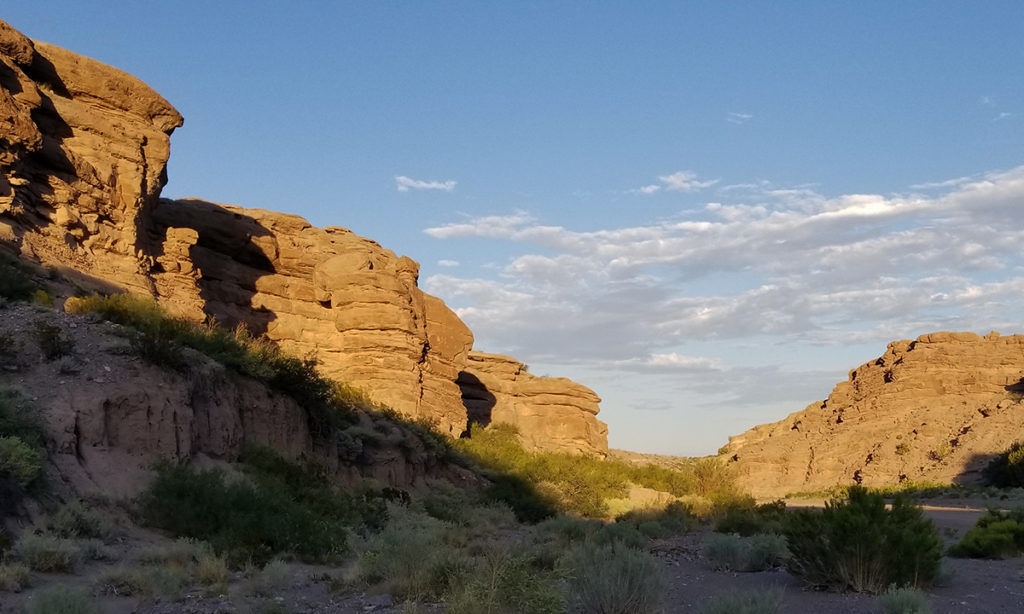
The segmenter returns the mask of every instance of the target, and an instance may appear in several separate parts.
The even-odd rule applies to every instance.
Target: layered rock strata
[[[99,62],[29,39],[0,21],[0,246],[79,278],[81,286],[125,290],[153,297],[174,315],[231,326],[242,324],[300,356],[315,354],[325,374],[367,389],[375,399],[411,417],[424,419],[454,437],[467,428],[467,413],[458,379],[466,367],[473,334],[443,302],[417,288],[418,264],[340,227],[316,228],[297,216],[188,199],[175,201],[158,198],[165,181],[170,133],[183,122],[176,109],[138,79]],[[528,445],[545,449],[560,448],[601,453],[607,450],[603,425],[596,421],[597,397],[568,380],[546,380],[528,394],[544,401],[513,404],[529,414],[506,419],[528,426],[544,422],[535,412],[552,410],[550,442],[542,428],[523,427]],[[580,417],[569,417],[573,407],[579,407]],[[570,424],[586,429],[573,435]]]
[[[465,368],[458,378],[470,422],[485,425],[492,423],[508,423],[517,427],[522,441],[530,449],[550,451],[565,451],[601,455],[607,455],[607,426],[596,418],[599,408],[600,398],[589,388],[564,378],[538,377],[530,374],[524,364],[507,356],[471,351]]]
[[[825,401],[814,403],[778,422],[759,426],[732,438],[722,451],[739,471],[742,484],[757,496],[776,496],[795,491],[819,490],[836,485],[890,486],[909,481],[973,483],[979,481],[981,470],[993,456],[1024,436],[1024,337],[942,332],[891,343],[883,356],[851,371],[848,381],[839,383]]]

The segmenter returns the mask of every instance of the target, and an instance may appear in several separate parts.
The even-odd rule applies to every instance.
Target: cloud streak
[[[450,192],[455,189],[457,182],[453,180],[438,181],[434,180],[428,181],[414,179],[403,175],[395,176],[396,189],[401,192],[429,190]]]

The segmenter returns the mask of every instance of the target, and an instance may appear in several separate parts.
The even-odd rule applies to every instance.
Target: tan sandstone
[[[941,332],[891,343],[883,356],[851,371],[848,381],[839,383],[825,401],[814,403],[778,422],[759,426],[732,438],[722,452],[740,472],[742,485],[758,496],[776,496],[795,491],[819,490],[836,485],[890,486],[905,482],[973,483],[980,480],[980,472],[992,457],[1020,438],[1024,421],[1024,336]]]
[[[316,228],[298,216],[190,199],[168,200],[158,197],[165,182],[170,133],[183,123],[178,111],[141,81],[119,70],[48,44],[32,41],[0,21],[0,223],[0,244],[25,258],[54,267],[77,279],[79,287],[128,291],[153,297],[175,316],[233,326],[242,324],[299,356],[316,355],[324,374],[366,389],[377,400],[412,418],[424,419],[451,436],[461,436],[468,424],[459,377],[468,366],[473,337],[468,328],[441,300],[418,289],[418,264],[342,227]],[[494,419],[519,424],[530,447],[600,453],[607,451],[606,428],[596,418],[598,398],[590,390],[564,379],[520,378],[515,397]]]

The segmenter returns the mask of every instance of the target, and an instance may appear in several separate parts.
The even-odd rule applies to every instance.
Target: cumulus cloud
[[[748,121],[753,118],[753,115],[748,113],[734,112],[729,112],[726,117],[726,121],[736,124],[742,124]]]
[[[442,259],[437,262],[437,265],[441,267],[452,268],[460,266],[460,262],[455,260],[446,259]]]
[[[820,344],[840,344],[851,334],[894,322],[903,330],[930,326],[987,327],[989,323],[1019,329],[1024,319],[1018,298],[1024,287],[1024,266],[1019,245],[1024,244],[1024,230],[1011,224],[1024,204],[1024,171],[1023,167],[952,182],[934,196],[858,194],[826,196],[807,188],[761,190],[757,201],[714,202],[684,219],[667,219],[631,226],[583,231],[541,223],[526,212],[472,219],[425,230],[436,238],[486,237],[509,242],[521,250],[495,276],[483,280],[438,275],[425,280],[427,290],[448,300],[471,325],[478,337],[501,348],[512,347],[567,360],[584,348],[602,360],[619,361],[619,368],[654,367],[650,357],[661,356],[662,366],[687,364],[677,347],[697,340],[737,340],[752,337]]]
[[[395,176],[396,187],[399,192],[407,192],[413,190],[433,190],[450,192],[455,189],[457,182],[453,180],[438,181],[434,180],[428,181],[414,179],[403,175]]]

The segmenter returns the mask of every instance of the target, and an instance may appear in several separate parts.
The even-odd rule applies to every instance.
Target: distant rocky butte
[[[301,357],[315,352],[324,374],[364,388],[376,399],[411,417],[428,419],[441,431],[457,437],[467,429],[469,411],[481,422],[510,422],[519,426],[524,443],[533,448],[605,455],[607,427],[596,418],[599,399],[592,391],[567,379],[529,376],[513,358],[473,353],[471,330],[440,300],[417,288],[418,264],[342,227],[316,228],[297,216],[194,200],[166,200],[158,196],[165,183],[170,134],[183,123],[180,113],[141,81],[119,70],[52,45],[31,40],[0,21],[0,243],[25,258],[78,275],[81,284],[151,296],[173,314],[196,321],[215,321],[230,327],[241,323]]]
[[[778,422],[759,426],[732,438],[722,451],[737,469],[743,486],[756,496],[779,496],[790,492],[818,490],[837,485],[892,486],[904,481],[975,483],[990,458],[1024,436],[1024,335],[1011,335],[940,332],[891,343],[883,356],[851,371],[848,381],[839,383],[825,401],[812,404]]]

